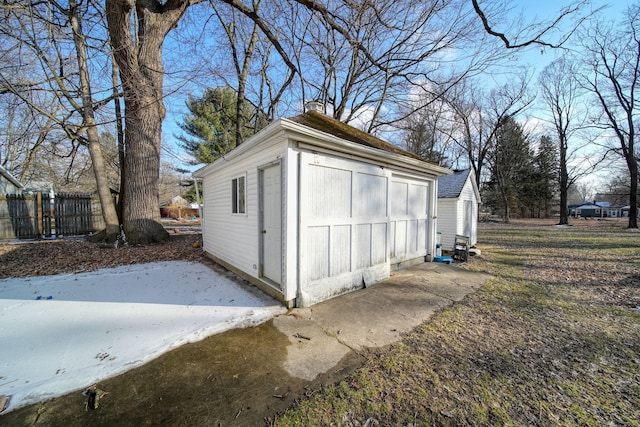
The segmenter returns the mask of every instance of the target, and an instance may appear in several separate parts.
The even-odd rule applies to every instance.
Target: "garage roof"
[[[322,113],[314,111],[308,111],[303,114],[289,118],[292,121],[304,125],[322,132],[328,133],[342,139],[370,147],[413,158],[419,160],[427,162],[426,160],[415,154],[400,148],[392,144],[347,124],[334,119]]]

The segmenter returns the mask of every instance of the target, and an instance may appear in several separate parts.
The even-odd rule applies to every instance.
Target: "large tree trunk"
[[[567,152],[566,141],[561,136],[560,146],[559,144],[560,151],[559,155],[560,159],[560,180],[559,184],[560,188],[560,214],[559,225],[569,225],[568,199],[568,191],[569,183],[567,165]]]
[[[124,229],[128,242],[134,244],[143,244],[168,240],[168,234],[160,222],[159,195],[160,138],[164,116],[164,108],[159,101],[154,102],[152,97],[146,96],[141,98],[142,102],[148,105],[144,108],[139,108],[138,100],[125,99],[126,151],[124,169],[124,186],[125,194],[123,215]]]
[[[627,162],[630,174],[630,196],[629,198],[630,202],[629,219],[628,228],[638,228],[637,214],[638,208],[637,198],[638,190],[638,163],[635,158],[636,157],[632,155],[627,158]],[[633,154],[633,143],[630,143],[631,151]],[[631,137],[633,139],[633,132]]]
[[[80,81],[80,90],[82,98],[82,104],[83,124],[86,129],[88,140],[88,147],[91,159],[103,216],[105,223],[105,240],[114,241],[119,233],[119,222],[115,207],[112,201],[106,172],[106,168],[98,131],[95,120],[85,44],[84,36],[78,12],[76,0],[71,0],[69,4],[71,12],[70,17],[76,51]]]
[[[120,223],[122,223],[123,214],[124,192],[124,173],[125,153],[124,128],[121,105],[120,98],[119,79],[118,77],[119,73],[115,58],[112,57],[112,81],[113,87],[114,109],[116,124],[119,169],[120,175],[120,180],[119,193],[117,201],[117,212]]]
[[[114,57],[119,67],[124,96],[126,133],[125,142],[123,226],[127,240],[130,244],[143,244],[165,241],[169,236],[160,221],[159,198],[159,174],[162,122],[165,117],[165,107],[163,101],[163,84],[164,72],[162,60],[162,44],[169,31],[174,28],[190,2],[179,0],[169,0],[163,4],[156,2],[135,2],[131,0],[106,0],[106,7],[108,26]],[[137,35],[134,41],[132,21],[134,4]]]

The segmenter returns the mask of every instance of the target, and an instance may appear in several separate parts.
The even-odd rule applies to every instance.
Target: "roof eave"
[[[383,159],[384,163],[411,170],[435,176],[441,176],[453,173],[451,170],[422,160],[414,159],[410,157],[375,148],[370,147],[343,139],[322,131],[295,122],[287,119],[281,119],[281,123],[284,129],[295,134],[295,139],[306,145],[313,146],[360,157],[379,162]],[[340,141],[339,145],[336,140]]]
[[[310,146],[321,148],[391,165],[436,177],[450,174],[454,171],[432,163],[376,148],[370,147],[343,139],[329,133],[321,131],[285,118],[280,118],[228,153],[220,157],[213,162],[193,172],[192,177],[197,178],[202,178],[222,164],[238,156],[280,132],[286,132],[291,134],[289,138]]]
[[[207,175],[209,171],[216,168],[221,164],[234,158],[249,150],[254,146],[282,131],[282,125],[281,123],[282,119],[277,119],[259,132],[253,135],[241,144],[229,152],[221,156],[211,163],[206,165],[192,173],[193,178],[202,178]]]
[[[23,190],[26,187],[21,183],[7,170],[4,167],[0,166],[0,173],[15,186],[19,189]]]

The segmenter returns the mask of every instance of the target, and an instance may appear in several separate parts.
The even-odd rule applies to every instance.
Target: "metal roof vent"
[[[324,114],[326,114],[325,110],[325,106],[322,102],[316,101],[310,101],[305,104],[305,112],[315,111]]]

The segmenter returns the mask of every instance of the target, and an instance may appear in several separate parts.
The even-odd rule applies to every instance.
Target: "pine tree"
[[[210,163],[222,155],[232,150],[236,145],[236,123],[237,94],[231,87],[219,87],[217,88],[208,88],[200,98],[191,97],[185,102],[190,114],[184,115],[183,122],[178,124],[185,134],[176,136],[185,150],[193,156],[197,163]],[[245,139],[259,130],[254,126],[256,114],[250,106],[246,104],[242,114],[245,125],[242,131],[241,139]]]
[[[557,145],[550,137],[542,135],[534,161],[535,172],[534,177],[534,192],[531,196],[535,203],[535,208],[538,216],[550,217],[550,207],[559,184],[558,150]]]
[[[531,177],[534,171],[531,153],[528,140],[522,128],[511,116],[506,116],[495,135],[495,144],[491,160],[491,177],[488,189],[488,200],[492,200],[496,209],[503,210],[503,220],[508,223],[510,219],[512,211],[517,208],[521,208],[526,201],[530,190]]]

